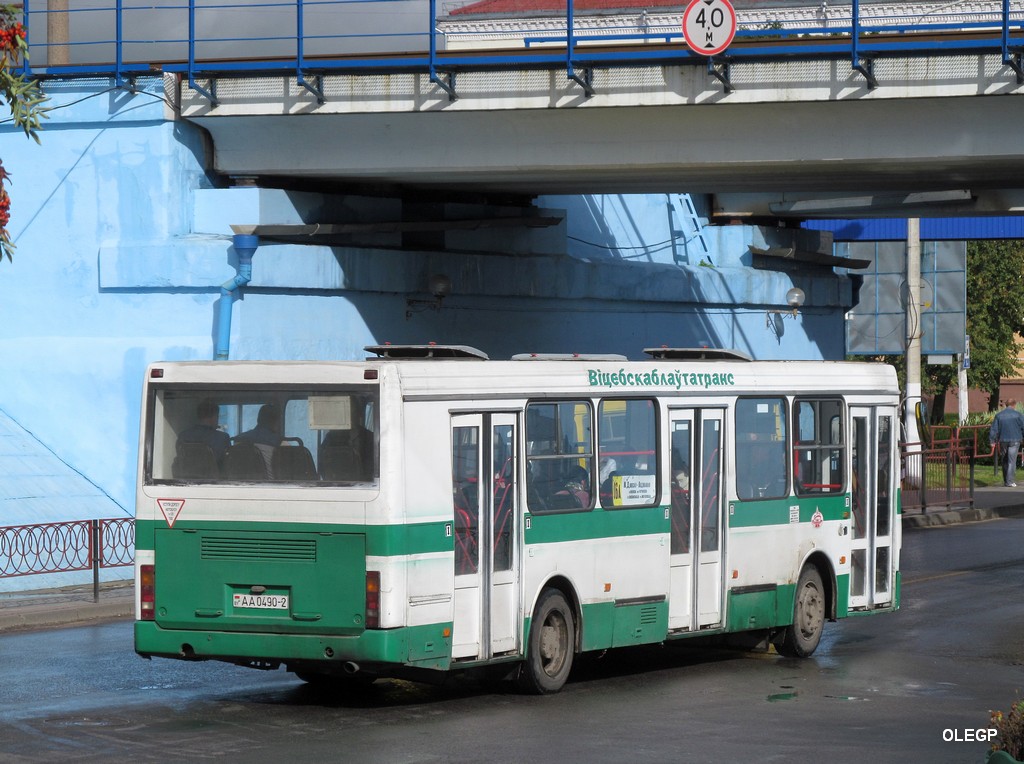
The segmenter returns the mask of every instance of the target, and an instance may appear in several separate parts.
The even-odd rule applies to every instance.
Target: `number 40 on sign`
[[[736,30],[736,16],[735,11],[729,0],[691,0],[683,15],[683,32],[686,43],[694,53],[706,56],[713,56],[725,50],[733,40]]]

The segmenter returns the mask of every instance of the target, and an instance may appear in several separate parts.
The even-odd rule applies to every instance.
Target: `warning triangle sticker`
[[[173,527],[173,525],[180,513],[186,500],[180,499],[157,499],[157,504],[169,527]]]

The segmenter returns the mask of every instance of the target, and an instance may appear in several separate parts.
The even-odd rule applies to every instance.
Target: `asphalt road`
[[[461,677],[439,688],[389,680],[354,694],[319,692],[282,672],[265,673],[218,664],[143,660],[132,653],[130,622],[0,636],[0,762],[216,761],[475,762],[718,762],[982,762],[987,745],[960,741],[987,724],[990,709],[1008,706],[1024,687],[1024,520],[1004,519],[908,532],[904,538],[904,609],[893,615],[853,618],[828,626],[820,650],[809,660],[679,644],[622,651],[583,660],[560,695],[539,698],[518,695],[504,685]]]

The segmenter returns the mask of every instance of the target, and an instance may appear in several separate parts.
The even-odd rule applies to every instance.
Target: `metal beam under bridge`
[[[951,70],[948,58],[912,62],[914,68],[930,68],[930,79],[896,78],[898,67],[886,77],[875,67],[884,85],[870,90],[856,71],[814,62],[768,63],[750,63],[750,72],[732,70],[736,89],[726,95],[713,77],[694,69],[608,70],[596,82],[596,95],[587,99],[563,73],[531,72],[517,78],[482,72],[454,103],[423,75],[388,75],[386,90],[372,75],[333,75],[323,83],[328,100],[320,105],[299,87],[279,80],[219,80],[217,105],[182,83],[181,115],[205,127],[214,138],[216,170],[231,176],[280,176],[433,189],[531,195],[541,194],[686,192],[716,194],[715,212],[722,216],[792,217],[1001,215],[1024,211],[1024,132],[1018,129],[1022,92],[1013,70],[975,55],[970,82]],[[771,85],[756,85],[771,74]]]

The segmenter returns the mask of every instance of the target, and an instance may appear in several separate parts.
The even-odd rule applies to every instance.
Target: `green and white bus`
[[[847,362],[755,362],[733,351],[657,349],[646,362],[608,356],[525,356],[499,362],[463,345],[367,347],[376,357],[354,362],[171,362],[151,365],[145,383],[137,495],[135,648],[140,655],[194,660],[214,659],[262,669],[284,668],[311,682],[391,676],[426,680],[456,670],[500,664],[529,692],[559,691],[578,652],[744,631],[787,656],[808,656],[817,648],[825,620],[896,610],[900,591],[898,385],[891,366]]]

